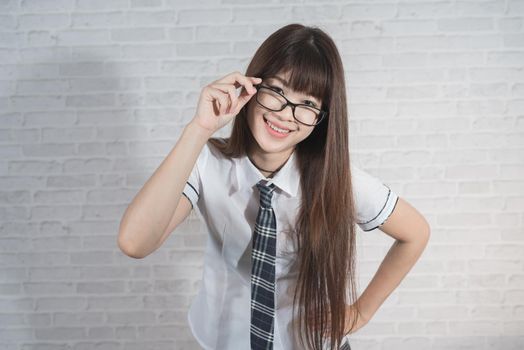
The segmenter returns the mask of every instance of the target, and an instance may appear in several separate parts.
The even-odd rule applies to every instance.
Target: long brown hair
[[[355,263],[355,220],[348,145],[348,118],[343,65],[338,51],[332,39],[319,28],[294,23],[285,26],[273,33],[261,44],[247,68],[245,75],[264,78],[283,72],[290,72],[289,87],[298,92],[310,94],[322,100],[322,110],[328,111],[328,116],[314,128],[311,134],[295,147],[301,180],[302,197],[294,232],[297,245],[296,262],[299,270],[293,302],[293,314],[298,301],[299,334],[306,334],[307,348],[318,350],[322,348],[328,333],[332,350],[339,347],[342,339],[345,335],[346,316],[352,321],[350,329],[354,326],[358,309],[356,290]],[[223,142],[221,138],[212,138],[208,141],[230,158],[244,156],[249,145],[256,141],[250,131],[246,118],[247,108],[246,104],[235,118],[230,137]],[[353,304],[352,315],[346,315],[346,306]],[[302,335],[299,340],[304,345]],[[326,331],[329,323],[330,331]]]

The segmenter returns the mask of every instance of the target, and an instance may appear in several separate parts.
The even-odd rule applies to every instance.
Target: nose
[[[290,122],[294,122],[293,111],[293,110],[292,106],[288,104],[282,111],[278,112],[276,112],[278,117],[283,121]]]

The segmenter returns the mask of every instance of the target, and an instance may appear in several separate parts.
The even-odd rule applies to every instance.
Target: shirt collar
[[[241,189],[252,190],[256,188],[256,184],[261,180],[265,179],[275,184],[278,188],[286,193],[290,197],[294,197],[297,195],[300,178],[295,151],[294,150],[282,168],[270,179],[266,178],[254,165],[246,154],[239,158],[234,158],[235,172],[234,170],[235,180],[233,183],[233,191],[235,192]]]

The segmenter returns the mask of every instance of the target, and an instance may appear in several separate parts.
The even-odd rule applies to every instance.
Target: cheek
[[[247,109],[247,122],[249,127],[251,131],[254,136],[258,135],[264,137],[266,131],[266,127],[263,118],[264,113],[267,113],[267,111],[263,109],[259,108],[255,105],[250,105],[248,102]],[[298,130],[293,133],[295,135],[290,135],[289,142],[297,144],[307,138],[313,132],[314,128],[299,124],[298,125]]]
[[[309,137],[313,130],[313,128],[306,127],[302,127],[302,128],[298,135],[297,136],[297,140],[294,142],[298,143]]]
[[[249,105],[247,111],[247,121],[250,128],[253,134],[257,129],[259,133],[265,126],[263,125],[264,123],[262,116],[264,112],[265,111],[262,111],[254,105]]]

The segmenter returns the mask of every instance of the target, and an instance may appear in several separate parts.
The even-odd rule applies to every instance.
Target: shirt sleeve
[[[203,174],[205,170],[206,163],[209,156],[209,151],[208,144],[206,143],[198,157],[189,177],[182,192],[183,195],[187,197],[191,204],[193,209],[197,204],[198,200],[200,197],[200,193],[202,186],[202,179],[201,174]]]
[[[357,224],[364,231],[370,231],[375,229],[382,225],[391,214],[395,207],[398,200],[398,195],[379,179],[365,171],[351,164],[352,182],[356,210]]]

